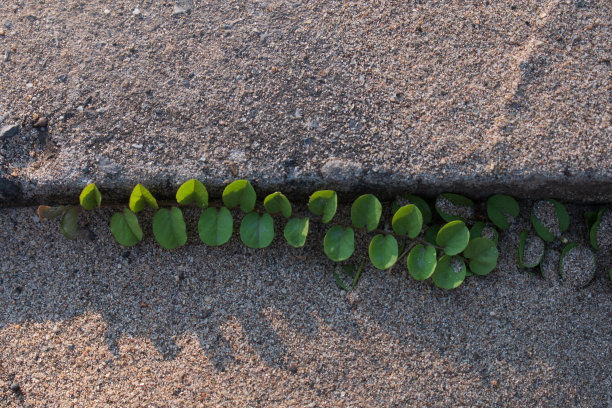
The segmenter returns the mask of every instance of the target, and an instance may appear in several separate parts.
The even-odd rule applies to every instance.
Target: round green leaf
[[[279,192],[275,192],[267,196],[264,201],[264,206],[267,212],[273,215],[280,213],[286,218],[290,217],[292,213],[292,207],[289,201],[286,196]]]
[[[497,230],[493,227],[482,221],[478,221],[470,229],[470,239],[481,237],[492,239],[496,246],[498,244],[499,234]]]
[[[198,207],[202,208],[206,208],[208,205],[208,193],[205,187],[202,183],[195,179],[191,179],[182,184],[179,188],[176,194],[176,197],[178,204],[187,205],[195,202]]]
[[[254,189],[248,180],[237,180],[225,187],[222,195],[222,199],[225,206],[229,208],[234,208],[240,206],[241,210],[246,213],[253,211],[256,201],[256,194]]]
[[[136,213],[140,212],[146,207],[152,208],[156,210],[159,208],[156,200],[148,190],[144,186],[139,183],[134,188],[131,194],[129,202],[129,206],[130,210]]]
[[[439,259],[432,277],[434,284],[440,288],[449,290],[458,287],[464,281],[466,274],[466,268],[464,262],[459,258],[446,255]]]
[[[532,224],[535,230],[540,237],[545,241],[550,242],[554,241],[555,237],[551,231],[537,218],[533,212],[532,211],[531,218]]]
[[[433,245],[436,245],[436,241],[437,235],[439,231],[442,226],[438,224],[434,224],[426,229],[424,236],[426,241]]]
[[[369,256],[372,263],[376,268],[383,270],[387,269],[394,265],[398,257],[398,244],[396,239],[391,235],[376,234],[373,238],[369,246]]]
[[[436,210],[445,222],[449,222],[457,220],[465,221],[470,218],[469,214],[473,213],[474,203],[471,199],[461,195],[452,193],[443,193],[439,195],[435,205]],[[443,199],[448,200],[455,209],[446,209],[440,204]]]
[[[240,228],[240,235],[241,239],[246,246],[257,249],[266,247],[270,245],[274,237],[274,224],[273,219],[268,213],[260,214],[253,212],[246,215],[243,219]]]
[[[354,230],[350,227],[338,226],[331,227],[324,237],[324,251],[329,258],[336,262],[348,259],[354,253]]]
[[[118,212],[113,215],[111,219],[110,226],[111,232],[118,243],[124,246],[132,246],[139,242],[143,237],[143,232],[139,225],[138,219],[135,213],[126,208],[122,212]]]
[[[351,218],[353,225],[358,228],[366,227],[368,231],[372,231],[377,228],[382,212],[382,206],[379,200],[373,194],[365,194],[356,199],[351,208]]]
[[[538,219],[535,209],[539,202],[536,202],[531,213],[531,220],[535,230],[541,238],[548,242],[554,241],[555,237],[554,231],[551,231],[542,220]],[[547,199],[543,200],[553,204],[556,218],[559,227],[559,231],[562,233],[569,228],[570,220],[569,215],[563,204],[553,199]]]
[[[589,230],[589,236],[590,242],[593,247],[595,250],[599,250],[599,247],[597,241],[598,230],[603,216],[606,210],[607,209],[602,209],[596,213],[595,219],[591,226]]]
[[[414,204],[418,208],[422,215],[423,223],[427,224],[431,222],[432,218],[432,213],[430,208],[427,202],[422,198],[418,196],[410,194],[404,194],[399,196],[393,201],[391,205],[392,211],[394,214],[400,208],[405,205]]]
[[[468,246],[470,235],[468,229],[463,221],[455,220],[457,221],[452,221],[443,226],[438,232],[436,240],[437,245],[444,247],[444,253],[447,255],[455,255],[460,253]]]
[[[181,210],[177,207],[172,207],[169,209],[162,208],[156,213],[153,219],[153,232],[156,239],[161,246],[167,249],[173,249],[184,245],[187,240],[186,227]]]
[[[520,268],[533,268],[537,266],[542,262],[545,246],[541,239],[538,235],[530,233],[528,230],[523,230],[519,236],[518,255],[518,260]],[[531,240],[528,249],[528,255],[525,257],[525,249],[527,245],[527,239]],[[538,260],[534,262],[529,262],[532,257]]]
[[[297,218],[293,218],[289,220],[285,227],[284,231],[284,235],[288,243],[292,246],[296,248],[302,247],[305,243],[309,229],[309,220],[311,220],[307,217],[302,219]]]
[[[62,232],[67,239],[75,240],[77,236],[77,227],[78,217],[81,211],[80,207],[70,207],[64,214],[61,223],[61,228]]]
[[[308,208],[314,215],[321,216],[323,223],[328,223],[332,219],[336,212],[337,206],[337,193],[332,190],[321,190],[312,194],[309,199]]]
[[[421,231],[423,223],[423,218],[421,213],[417,206],[413,204],[409,204],[404,206],[397,210],[392,220],[392,227],[395,232],[400,235],[406,235],[412,239],[419,235]]]
[[[479,275],[486,275],[492,271],[496,266],[499,253],[494,242],[487,238],[480,237],[472,239],[463,253],[464,257],[470,260],[469,267],[472,272]]]
[[[218,209],[213,207],[210,207],[203,211],[199,219],[198,226],[198,231],[200,238],[206,245],[213,246],[218,246],[228,242],[231,237],[233,230],[233,218],[230,212],[225,206]]]
[[[511,196],[501,194],[497,194],[490,197],[487,201],[487,213],[489,218],[496,226],[502,230],[507,230],[509,227],[509,223],[508,216],[515,218],[519,215],[520,209],[518,202]]]
[[[80,195],[80,203],[82,207],[86,210],[92,210],[97,207],[100,208],[102,198],[101,194],[93,182],[85,187],[82,191]]]
[[[433,274],[437,264],[437,255],[435,247],[429,245],[425,246],[420,244],[413,247],[409,253],[407,259],[407,267],[410,274],[415,280],[422,281],[428,278]]]

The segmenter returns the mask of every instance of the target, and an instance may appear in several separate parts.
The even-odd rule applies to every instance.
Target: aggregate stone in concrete
[[[477,197],[500,191],[533,198],[549,196],[571,200],[612,201],[612,140],[610,91],[612,23],[612,4],[607,0],[580,1],[398,2],[327,1],[174,1],[139,3],[115,0],[102,3],[70,0],[61,2],[20,1],[0,9],[0,21],[5,22],[0,37],[0,104],[25,126],[19,138],[1,142],[0,178],[17,183],[23,192],[20,201],[74,196],[90,180],[121,197],[138,181],[168,196],[183,181],[196,176],[217,194],[226,181],[240,177],[251,179],[260,191],[280,189],[290,194],[306,194],[320,187],[376,191],[385,196],[402,189],[428,194],[449,190]],[[47,134],[33,128],[35,114],[48,119]]]

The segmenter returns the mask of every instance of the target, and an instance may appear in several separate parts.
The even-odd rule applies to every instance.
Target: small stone
[[[104,9],[104,14],[108,14],[106,15],[110,14],[110,10],[108,9]]]
[[[47,127],[48,123],[48,119],[45,117],[39,117],[33,125],[34,128],[40,128]]]
[[[5,30],[0,28],[0,36],[4,36],[5,34]]]
[[[16,135],[19,133],[19,126],[17,125],[9,125],[2,127],[0,130],[0,140],[2,140],[7,139]]]
[[[17,395],[21,395],[22,393],[22,391],[19,385],[20,384],[14,383],[10,385],[10,390]]]
[[[139,8],[135,8],[132,13],[134,16],[138,16],[142,13],[141,12]]]
[[[33,88],[34,85],[31,83],[26,83],[26,88]]]

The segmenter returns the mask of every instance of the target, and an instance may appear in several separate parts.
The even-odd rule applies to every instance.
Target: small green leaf
[[[284,231],[284,235],[288,243],[295,248],[302,247],[305,243],[309,229],[309,220],[311,220],[307,217],[302,219],[298,218],[293,218],[287,222]]]
[[[466,221],[471,217],[467,215],[473,213],[474,205],[472,200],[462,195],[451,193],[441,193],[436,200],[435,208],[445,222],[449,222],[457,220]],[[451,205],[457,208],[446,208],[443,204],[446,200],[451,203]]]
[[[345,227],[337,225],[332,227],[326,234],[324,238],[324,251],[329,258],[333,261],[339,262],[347,259],[354,253],[354,230],[350,227]]]
[[[433,245],[436,245],[436,241],[437,235],[439,231],[442,226],[439,224],[434,224],[426,229],[424,236],[426,241]]]
[[[273,215],[280,213],[286,218],[290,217],[292,213],[292,207],[289,201],[286,196],[279,192],[275,192],[267,196],[264,201],[264,206],[267,212]]]
[[[64,215],[64,213],[70,209],[70,206],[62,206],[52,207],[44,205],[40,205],[37,210],[38,215],[40,220],[47,219],[53,219],[58,217]]]
[[[449,290],[458,287],[464,281],[466,274],[466,267],[463,261],[457,257],[452,257],[448,255],[445,255],[439,259],[432,277],[434,284],[440,288]]]
[[[240,238],[247,247],[259,249],[269,246],[273,240],[274,236],[274,222],[272,217],[266,213],[260,215],[257,213],[253,212],[246,215],[243,219],[240,228]]]
[[[592,224],[589,230],[589,239],[591,244],[595,250],[599,250],[599,247],[597,241],[598,230],[603,216],[606,210],[605,209],[601,209],[601,210],[597,212],[595,219]]]
[[[351,286],[351,290],[353,290],[357,284],[359,280],[361,275],[364,268],[365,262],[365,257],[360,264],[356,274],[353,279]]]
[[[129,209],[135,213],[141,212],[146,206],[152,208],[156,210],[159,208],[156,200],[148,190],[144,186],[139,183],[134,188],[131,194],[129,202]]]
[[[250,182],[247,180],[236,180],[225,187],[222,195],[222,199],[225,206],[231,209],[240,206],[241,210],[246,213],[250,213],[255,208],[256,198],[256,193]]]
[[[487,201],[487,213],[489,218],[496,226],[502,230],[507,230],[509,227],[509,222],[508,217],[516,218],[519,215],[520,209],[518,202],[511,196],[501,194],[497,194],[490,197]]]
[[[225,244],[231,237],[233,230],[233,218],[230,212],[225,206],[218,209],[213,207],[210,207],[203,211],[199,219],[198,226],[198,231],[200,238],[206,245],[213,246],[217,246]]]
[[[309,199],[308,208],[314,215],[321,216],[323,223],[328,223],[332,219],[336,212],[337,206],[337,193],[332,190],[321,190],[312,194]]]
[[[376,234],[373,238],[369,246],[369,256],[372,263],[376,268],[383,270],[387,269],[394,265],[398,257],[398,244],[396,239],[391,235]]]
[[[92,210],[96,208],[96,207],[100,208],[102,198],[101,194],[93,182],[85,187],[82,191],[80,195],[80,203],[82,207],[86,210]]]
[[[400,196],[395,200],[391,203],[392,211],[394,213],[401,207],[408,204],[413,204],[417,206],[422,215],[423,223],[426,224],[430,223],[432,219],[432,212],[430,207],[426,201],[422,198],[418,196],[410,194],[404,194]]]
[[[81,211],[81,207],[75,207],[71,207],[65,212],[61,221],[61,228],[62,232],[67,239],[75,240],[77,236],[77,227],[78,217]]]
[[[419,235],[421,231],[423,223],[423,218],[421,213],[417,206],[413,204],[409,204],[398,209],[392,220],[392,229],[399,235],[406,235],[412,239]]]
[[[163,247],[167,249],[174,249],[184,245],[187,240],[186,227],[181,210],[177,207],[171,207],[169,210],[165,208],[160,209],[155,215],[153,219],[153,233],[158,243]]]
[[[460,253],[468,246],[470,235],[468,229],[463,221],[455,220],[457,221],[452,221],[443,226],[438,232],[436,240],[437,245],[444,247],[444,253],[447,255],[455,255]]]
[[[183,205],[187,205],[195,202],[196,205],[201,208],[206,208],[208,205],[208,193],[204,185],[200,181],[193,179],[191,179],[182,184],[179,188],[176,194],[176,199],[179,204]]]
[[[132,246],[142,240],[143,236],[143,232],[139,225],[138,219],[135,213],[126,208],[121,212],[117,212],[112,216],[110,224],[111,233],[118,243],[124,246]]]
[[[482,221],[478,221],[470,229],[470,239],[481,237],[492,239],[496,246],[498,244],[499,234],[497,230],[493,227]]]
[[[334,268],[334,272],[333,273],[334,279],[339,288],[344,290],[348,292],[349,291],[347,286],[346,285],[342,280],[339,275],[337,271],[337,268]]]
[[[354,278],[356,270],[357,270],[357,265],[347,264],[346,265],[342,265],[342,269],[344,274],[352,278]]]
[[[420,244],[413,247],[409,253],[407,259],[407,267],[410,274],[415,280],[422,281],[428,278],[433,274],[437,264],[437,256],[436,249],[430,245],[425,246]]]
[[[531,218],[532,224],[535,230],[540,237],[545,241],[550,242],[554,241],[555,237],[551,231],[537,218],[533,212],[532,211]]]
[[[357,228],[366,227],[368,231],[372,231],[377,228],[382,212],[382,206],[379,200],[373,194],[365,194],[356,199],[351,208],[351,218],[353,225]]]
[[[554,231],[551,231],[545,224],[545,223],[536,216],[536,206],[541,202],[536,202],[531,213],[531,220],[535,230],[542,239],[548,242],[554,241],[555,237]],[[569,228],[570,220],[569,215],[563,204],[553,199],[542,200],[553,204],[555,210],[556,220],[557,221],[560,233],[564,232]]]
[[[487,238],[474,238],[469,243],[463,253],[464,257],[470,260],[469,267],[472,272],[479,275],[486,275],[492,271],[496,267],[499,254],[494,242]]]
[[[542,261],[544,254],[544,244],[541,239],[538,235],[532,234],[527,230],[523,230],[519,236],[518,255],[519,266],[522,268],[533,268],[539,265]],[[525,259],[525,249],[527,242],[528,237],[532,240],[539,240],[540,242],[538,243],[534,241],[532,244],[536,244],[540,246],[541,250],[539,256],[537,256],[538,260],[534,263],[528,263],[529,259]],[[529,248],[530,251],[534,251],[537,249],[537,245],[536,248]]]

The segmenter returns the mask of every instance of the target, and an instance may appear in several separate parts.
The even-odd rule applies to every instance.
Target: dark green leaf
[[[353,290],[358,282],[364,268],[365,262],[365,257],[360,264],[360,265],[355,276],[351,285],[351,290]]]
[[[82,191],[80,195],[80,203],[82,207],[86,210],[92,210],[96,208],[96,207],[100,208],[102,198],[101,194],[93,182],[85,187]]]
[[[314,215],[321,216],[323,223],[328,223],[332,219],[336,212],[337,206],[337,193],[332,190],[321,190],[312,194],[309,199],[308,208]]]
[[[399,208],[392,219],[392,229],[399,235],[407,235],[410,239],[414,238],[420,234],[422,228],[423,222],[422,214],[416,205],[410,204]]]
[[[463,253],[464,257],[470,260],[469,267],[472,272],[479,275],[486,275],[492,271],[496,267],[499,254],[494,242],[487,238],[474,238],[469,243]]]
[[[469,242],[470,236],[468,229],[463,221],[455,220],[457,221],[452,221],[443,226],[438,232],[436,240],[437,245],[444,247],[444,251],[446,255],[455,255],[461,253],[467,246]]]
[[[466,268],[463,260],[457,257],[452,257],[448,255],[445,255],[439,259],[432,277],[434,284],[440,288],[449,290],[458,287],[464,281],[466,274]]]
[[[264,206],[267,212],[273,215],[280,213],[286,218],[290,217],[292,213],[292,207],[289,201],[283,194],[279,192],[275,192],[267,196],[264,201]]]
[[[372,263],[376,268],[383,270],[387,269],[394,265],[398,257],[398,244],[395,238],[391,235],[376,234],[373,238],[369,246],[369,256]]]
[[[489,218],[496,226],[502,230],[507,230],[509,227],[509,217],[516,218],[520,211],[519,203],[511,196],[501,194],[497,194],[490,197],[487,201],[487,213]]]
[[[589,236],[590,242],[593,247],[595,250],[599,250],[598,241],[597,243],[598,230],[600,226],[601,222],[601,220],[606,210],[605,209],[601,209],[601,210],[597,212],[594,220],[589,230]]]
[[[146,207],[152,208],[156,210],[159,208],[157,202],[150,192],[144,186],[139,183],[134,188],[130,197],[129,203],[129,207],[132,212],[137,213],[141,211]]]
[[[497,230],[492,226],[482,221],[478,221],[472,226],[470,230],[470,239],[481,237],[492,239],[496,246],[498,244],[499,234]]]
[[[65,212],[61,221],[61,229],[64,236],[71,240],[75,240],[77,236],[77,227],[78,217],[82,209],[78,207],[69,207],[69,209]]]
[[[437,264],[437,256],[436,249],[430,245],[425,246],[420,244],[413,247],[409,253],[407,259],[407,267],[410,274],[415,280],[421,281],[427,279],[433,274]]]
[[[132,246],[142,240],[143,236],[143,232],[139,225],[138,219],[135,213],[134,213],[128,209],[124,209],[123,212],[118,212],[113,215],[111,219],[110,226],[111,232],[118,243],[124,246]]]
[[[331,260],[338,262],[348,259],[354,253],[354,230],[350,227],[345,227],[337,225],[332,227],[326,234],[324,240],[324,251]]]
[[[273,240],[274,236],[274,222],[272,217],[266,213],[260,215],[257,213],[253,212],[246,215],[243,219],[240,228],[240,238],[247,247],[259,249],[269,246]]]
[[[437,197],[435,208],[445,222],[449,222],[457,220],[467,221],[468,217],[462,213],[473,213],[474,204],[472,200],[462,195],[451,193],[442,193]],[[445,199],[448,200],[456,209],[443,208],[446,207],[441,204]]]
[[[62,206],[52,207],[44,205],[40,205],[37,210],[37,213],[40,219],[53,219],[63,215],[67,211],[72,207],[68,206]]]
[[[519,236],[518,255],[519,266],[523,268],[533,268],[537,266],[541,263],[544,253],[544,244],[541,240],[539,236],[532,234],[527,230],[523,230]],[[536,244],[536,248],[528,248],[529,251],[535,251],[539,245],[541,249],[539,256],[536,256],[538,260],[534,263],[529,263],[525,256],[525,248],[527,244],[527,239],[531,239],[530,240],[531,245]],[[539,244],[531,240],[540,240]]]
[[[377,228],[382,212],[382,206],[379,200],[373,194],[365,194],[356,199],[351,208],[351,218],[353,225],[357,228],[366,227],[368,231],[372,231]]]
[[[208,205],[208,193],[205,187],[202,183],[195,179],[191,179],[182,184],[179,188],[176,194],[176,199],[179,204],[183,205],[187,205],[195,202],[196,205],[201,208],[206,208]]]
[[[288,243],[292,246],[296,248],[302,247],[305,243],[309,229],[309,221],[310,219],[306,217],[302,219],[297,218],[293,218],[289,220],[285,227],[284,231],[284,235]]]
[[[210,207],[202,212],[198,224],[198,230],[200,238],[206,245],[213,246],[223,245],[230,240],[233,230],[233,218],[230,212],[225,206],[218,209],[213,207]]]
[[[334,279],[339,288],[344,290],[348,292],[348,288],[342,280],[337,272],[337,268],[335,268],[333,273]]]
[[[153,232],[156,239],[161,246],[167,249],[174,249],[184,245],[187,240],[186,227],[181,210],[177,207],[171,207],[169,210],[164,208],[160,209],[155,215],[153,219]]]
[[[436,245],[436,241],[437,235],[439,231],[442,226],[438,224],[434,224],[428,228],[427,229],[424,236],[426,241],[433,245]]]

